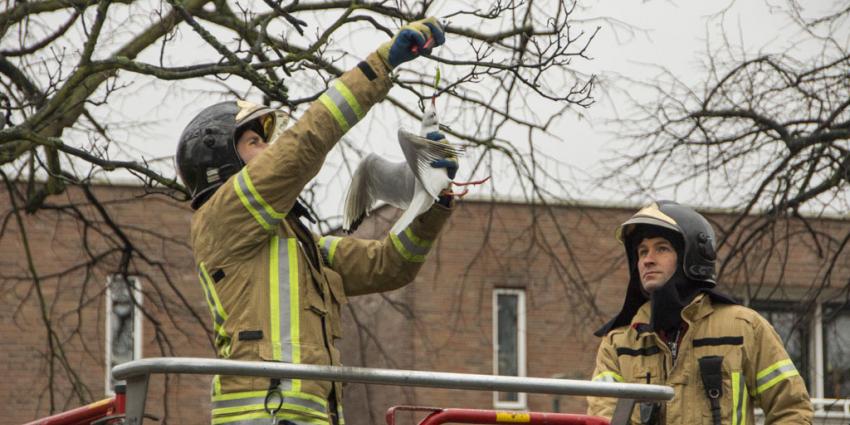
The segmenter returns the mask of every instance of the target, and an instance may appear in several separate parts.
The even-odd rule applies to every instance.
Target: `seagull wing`
[[[356,229],[364,218],[368,216],[376,202],[382,201],[401,209],[407,209],[414,194],[415,175],[406,162],[391,162],[373,153],[363,159],[356,169],[346,195],[343,217],[343,229],[350,232]]]
[[[445,169],[432,167],[431,163],[435,160],[461,156],[465,150],[461,147],[455,146],[443,141],[434,141],[399,128],[398,139],[408,165],[422,186],[433,199],[437,199],[441,191],[449,185],[450,181]]]

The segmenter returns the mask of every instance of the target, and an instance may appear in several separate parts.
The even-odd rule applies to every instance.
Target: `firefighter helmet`
[[[643,226],[656,226],[668,231],[672,231],[681,236],[684,243],[684,252],[681,264],[686,277],[694,281],[705,283],[709,287],[716,286],[716,278],[715,265],[716,260],[715,233],[709,222],[701,215],[691,208],[672,201],[657,201],[643,208],[625,222],[617,229],[616,236],[625,246],[630,265],[635,263],[636,255],[634,247],[639,241],[632,237],[642,232],[637,231]],[[630,273],[636,273],[635,267],[630,267]]]
[[[259,120],[263,131],[261,135],[268,143],[272,143],[283,129],[288,121],[288,115],[281,111],[244,101],[239,100],[217,103],[204,109],[194,117],[182,132],[177,149],[176,158],[177,172],[182,182],[190,191],[193,209],[197,209],[231,176],[237,172],[245,165],[236,149],[236,136],[239,128],[248,125],[255,125],[254,120]]]

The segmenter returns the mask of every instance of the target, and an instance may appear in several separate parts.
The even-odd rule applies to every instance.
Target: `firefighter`
[[[595,334],[603,338],[599,347],[593,381],[658,384],[672,386],[675,396],[669,403],[640,403],[632,413],[631,424],[678,424],[741,425],[754,424],[754,408],[756,404],[764,410],[765,424],[811,424],[813,414],[811,403],[803,380],[790,359],[773,327],[756,312],[715,291],[715,238],[713,229],[706,219],[691,208],[669,201],[658,201],[640,210],[617,229],[617,237],[626,249],[630,278],[623,306],[619,313]],[[589,397],[588,414],[612,418],[617,399]]]
[[[376,103],[385,98],[392,84],[389,75],[393,68],[442,44],[445,36],[438,21],[431,18],[410,23],[363,61],[336,79],[291,127],[286,127],[287,116],[279,111],[242,101],[220,102],[201,111],[183,130],[176,155],[179,175],[192,194],[191,240],[199,278],[212,316],[218,357],[228,359],[331,365],[341,364],[337,341],[341,336],[340,309],[349,296],[392,290],[411,282],[424,262],[426,254],[451,212],[452,196],[444,195],[406,228],[379,241],[329,236],[317,238],[300,220],[311,217],[297,199],[304,186],[319,172],[326,155],[340,139]],[[213,380],[211,415],[213,424],[342,424],[342,385],[336,382],[272,379],[256,377],[215,376]],[[457,162],[433,164],[456,172]]]

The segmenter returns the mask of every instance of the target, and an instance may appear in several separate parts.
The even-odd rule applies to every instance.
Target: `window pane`
[[[497,341],[498,375],[518,376],[518,296],[515,294],[497,294]],[[518,393],[499,393],[499,401],[519,401]]]
[[[824,339],[824,398],[850,398],[850,308],[846,307],[842,308],[833,306],[824,309],[823,335]]]
[[[786,302],[760,302],[752,304],[754,308],[770,322],[784,343],[786,351],[808,387],[809,383],[809,365],[808,352],[809,342],[808,321],[804,319],[805,315],[796,310],[796,306]]]

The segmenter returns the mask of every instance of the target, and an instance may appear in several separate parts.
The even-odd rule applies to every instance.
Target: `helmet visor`
[[[656,203],[653,203],[648,206],[643,208],[617,228],[615,235],[618,241],[623,243],[630,233],[632,233],[637,225],[652,225],[672,230],[682,235],[682,231],[677,222],[672,218],[661,211]]]

